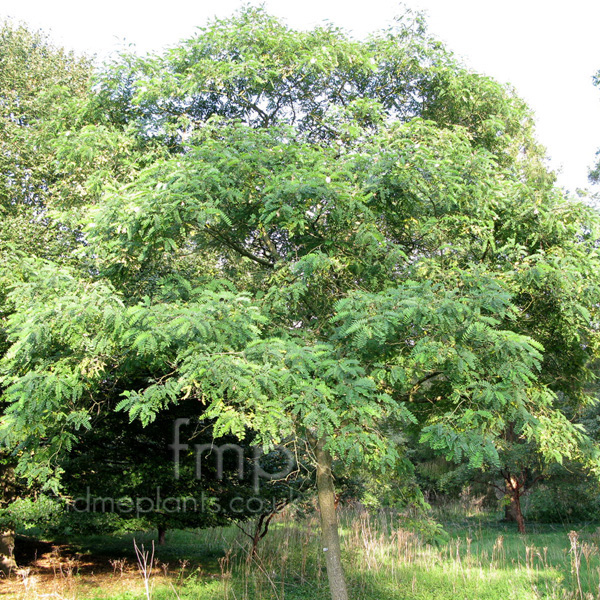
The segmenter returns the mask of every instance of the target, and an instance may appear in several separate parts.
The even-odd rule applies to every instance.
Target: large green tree
[[[69,449],[79,429],[90,428],[94,399],[103,387],[131,380],[135,371],[146,375],[124,389],[118,408],[147,424],[182,399],[197,399],[197,416],[212,420],[214,434],[244,436],[250,429],[265,448],[286,438],[308,445],[315,464],[323,542],[332,598],[347,599],[335,507],[334,457],[342,464],[367,463],[384,471],[405,460],[403,448],[389,432],[402,427],[417,428],[421,439],[451,460],[466,458],[476,467],[499,463],[498,452],[509,429],[548,458],[595,458],[583,429],[573,426],[561,406],[585,404],[590,359],[596,355],[598,287],[597,220],[592,212],[563,198],[544,167],[542,150],[535,143],[530,112],[511,90],[465,69],[427,33],[420,17],[407,15],[392,28],[359,43],[333,27],[295,32],[260,10],[246,9],[231,19],[218,21],[160,57],[126,58],[105,70],[87,114],[102,114],[102,130],[135,150],[135,161],[124,151],[117,169],[89,173],[105,192],[81,218],[86,221],[87,272],[32,260],[10,296],[16,310],[8,321],[11,347],[2,363],[7,409],[2,428],[4,440],[19,459],[19,473],[58,485],[57,457]]]

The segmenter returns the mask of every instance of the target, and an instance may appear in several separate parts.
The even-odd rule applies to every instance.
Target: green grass
[[[188,561],[195,568],[201,566],[203,571],[220,572],[218,565],[218,560],[234,542],[238,536],[238,530],[234,527],[219,527],[205,530],[169,531],[167,535],[167,543],[164,547],[154,545],[154,558],[161,562],[176,566],[183,560]],[[92,554],[106,556],[115,556],[127,558],[131,562],[136,562],[136,554],[134,548],[134,540],[139,547],[143,546],[147,550],[151,550],[156,539],[156,532],[137,532],[124,534],[106,535],[89,535],[84,537],[72,536],[65,538],[54,538],[55,543],[67,544],[76,552],[83,554]]]
[[[406,527],[405,516],[390,514],[370,515],[346,512],[341,519],[345,563],[351,598],[355,600],[423,600],[433,598],[441,600],[600,600],[600,533],[592,527],[581,528],[571,541],[568,526],[530,526],[530,533],[520,537],[515,528],[488,517],[466,518],[445,523],[449,538],[446,543],[431,544]],[[286,520],[275,523],[260,547],[258,557],[249,560],[247,539],[235,527],[200,531],[173,531],[168,533],[166,546],[156,549],[156,567],[151,576],[151,599],[156,600],[285,600],[325,600],[329,598],[324,561],[319,545],[318,520],[314,517],[298,521]],[[137,600],[144,597],[141,578],[134,567],[133,538],[147,549],[151,547],[151,537],[146,534],[119,536],[99,536],[69,541],[81,553],[127,557],[132,567],[120,590],[116,574],[110,587],[102,585],[95,590],[75,585],[70,597],[103,600]],[[163,574],[168,563],[168,578]]]

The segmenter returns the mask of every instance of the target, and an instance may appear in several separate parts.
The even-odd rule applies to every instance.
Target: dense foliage
[[[54,158],[67,188],[75,174],[81,179],[81,194],[57,192],[52,199],[52,218],[83,234],[74,266],[50,258],[5,256],[4,265],[20,264],[4,275],[12,280],[7,325],[11,346],[2,361],[5,411],[2,428],[4,443],[16,453],[18,473],[58,490],[62,462],[83,431],[93,426],[92,412],[114,408],[147,425],[184,400],[194,399],[195,417],[211,420],[214,435],[247,436],[266,447],[284,441],[315,454],[322,516],[332,498],[331,460],[395,469],[407,460],[400,430],[409,430],[450,460],[500,468],[508,444],[525,444],[547,461],[577,458],[596,470],[596,449],[584,429],[571,421],[589,401],[590,364],[597,352],[598,220],[589,209],[563,197],[544,168],[543,151],[535,142],[530,112],[511,90],[463,68],[426,30],[421,19],[408,14],[393,27],[364,41],[354,41],[332,26],[297,33],[260,10],[246,9],[231,19],[216,22],[163,55],[140,58],[128,56],[106,67],[77,109],[78,122],[62,121]],[[323,518],[326,547],[336,548],[335,514]],[[335,598],[344,598],[335,560],[326,554]]]

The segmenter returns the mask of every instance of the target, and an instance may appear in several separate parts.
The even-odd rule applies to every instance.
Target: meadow
[[[425,600],[431,598],[443,600],[591,600],[600,598],[600,528],[590,525],[530,524],[527,535],[520,536],[513,525],[499,522],[499,515],[482,512],[469,515],[457,510],[438,510],[434,522],[388,511],[375,514],[349,509],[341,511],[344,558],[351,596],[354,600]],[[316,514],[300,517],[291,513],[280,517],[252,556],[248,537],[237,527],[168,532],[165,546],[154,546],[152,533],[93,536],[52,540],[39,548],[30,565],[0,584],[0,597],[23,600],[50,598],[74,600],[328,600],[329,594]]]

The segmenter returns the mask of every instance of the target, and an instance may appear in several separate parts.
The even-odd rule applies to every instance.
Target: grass
[[[445,526],[450,538],[440,543],[439,530],[393,513],[368,514],[342,511],[341,522],[344,557],[351,598],[355,600],[424,600],[434,597],[441,600],[600,600],[600,530],[589,527],[573,531],[563,526],[530,526],[530,533],[521,537],[514,528],[482,514],[447,520]],[[0,585],[0,597],[24,600],[50,597],[74,600],[137,600],[149,597],[153,600],[325,600],[329,598],[323,553],[319,545],[318,522],[315,516],[297,520],[289,516],[274,523],[255,558],[249,555],[247,538],[234,527],[194,531],[173,531],[168,533],[166,546],[154,549],[149,572],[147,592],[135,556],[133,540],[148,553],[152,547],[152,538],[147,534],[90,537],[70,540],[68,549],[55,539],[55,548],[38,560],[39,572],[30,571]]]

